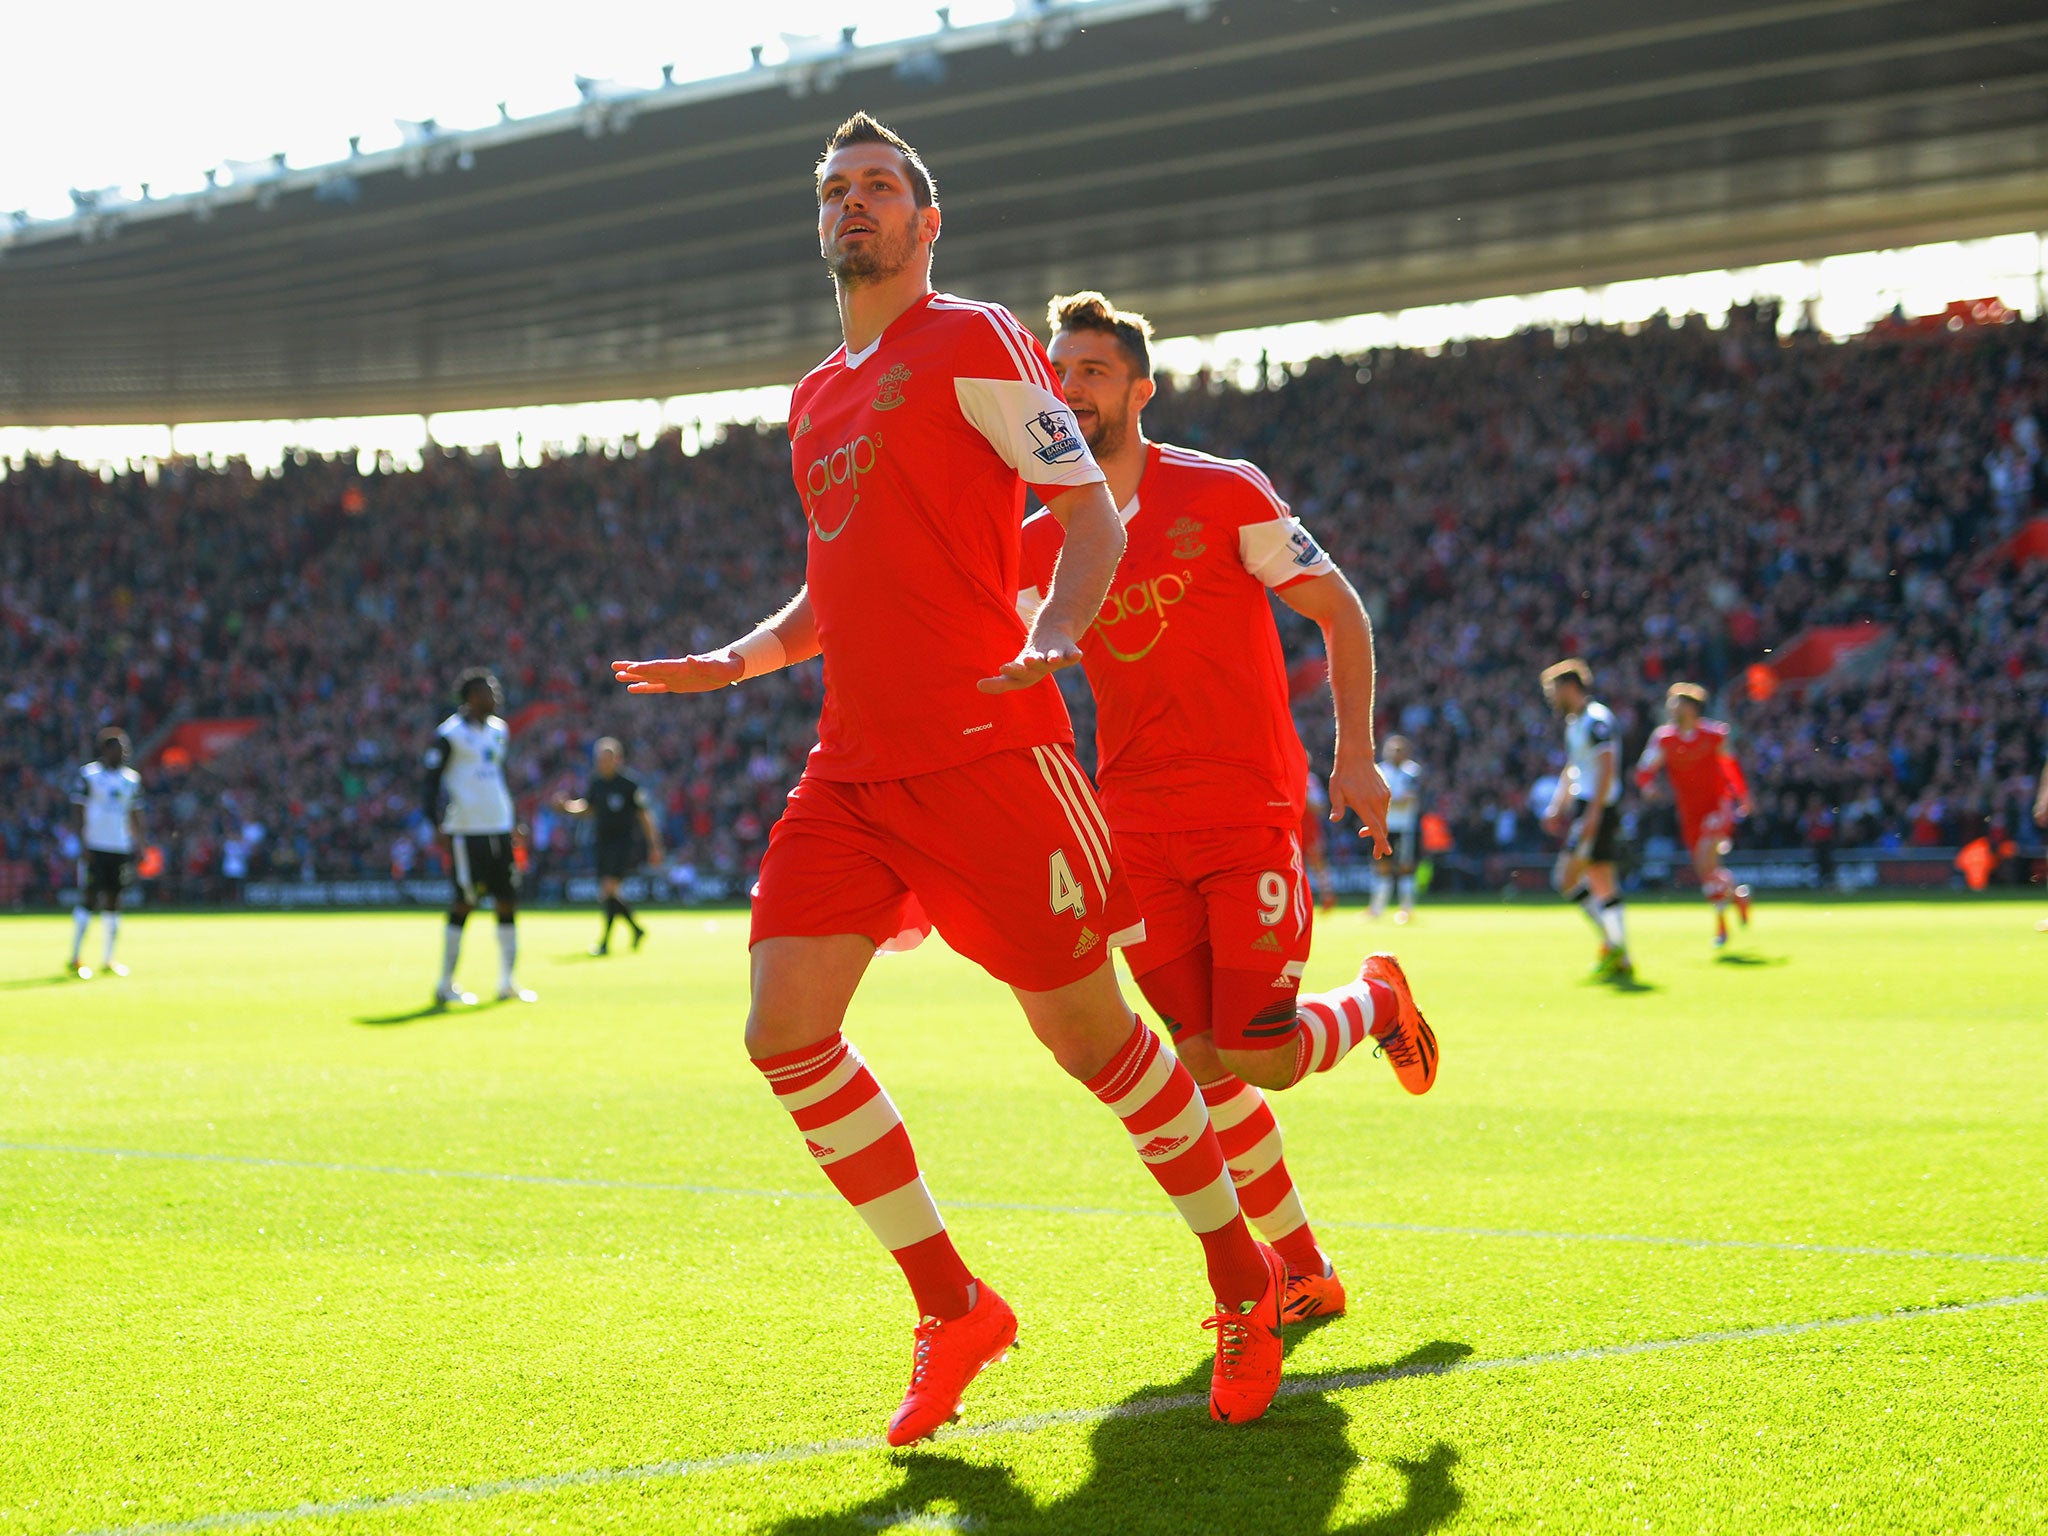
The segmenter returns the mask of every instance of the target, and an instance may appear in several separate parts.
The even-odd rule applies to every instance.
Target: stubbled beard
[[[1128,416],[1112,420],[1098,408],[1094,432],[1084,435],[1091,453],[1099,457],[1116,451],[1122,447],[1129,428]]]
[[[878,230],[862,247],[851,249],[840,247],[827,252],[826,261],[834,276],[841,281],[859,283],[886,279],[895,275],[909,264],[916,247],[914,230],[905,228],[896,239],[887,231]]]

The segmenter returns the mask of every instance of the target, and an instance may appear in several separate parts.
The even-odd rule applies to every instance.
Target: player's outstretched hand
[[[636,661],[613,661],[612,667],[616,681],[627,685],[629,692],[641,694],[690,694],[714,690],[739,681],[744,670],[744,663],[727,649],[703,655]]]
[[[1386,824],[1392,791],[1369,755],[1363,763],[1340,761],[1333,766],[1328,787],[1331,821],[1339,821],[1347,809],[1357,814],[1361,822],[1360,837],[1370,839],[1377,857],[1389,857],[1392,851]]]
[[[1001,693],[1033,686],[1054,672],[1079,663],[1082,659],[1080,648],[1072,638],[1053,630],[1031,636],[1015,659],[1002,665],[997,676],[983,679],[977,685],[984,693]]]

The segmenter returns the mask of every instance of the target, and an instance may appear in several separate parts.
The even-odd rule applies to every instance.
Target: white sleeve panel
[[[1019,615],[1028,628],[1033,624],[1048,594],[1036,586],[1031,586],[1017,593],[1016,605]]]
[[[956,396],[963,415],[1018,474],[1032,486],[1065,489],[1105,480],[1090,453],[1070,409],[1054,392],[1040,385],[1019,380],[962,377],[955,380]]]
[[[1240,559],[1247,570],[1270,588],[1279,588],[1302,578],[1332,574],[1338,569],[1298,520],[1291,515],[1240,526]]]

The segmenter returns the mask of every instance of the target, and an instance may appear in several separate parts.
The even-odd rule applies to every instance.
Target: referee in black
[[[595,826],[596,867],[603,903],[604,925],[600,941],[589,950],[594,957],[607,955],[614,920],[623,919],[632,930],[632,945],[637,951],[646,934],[620,893],[622,881],[638,862],[636,844],[644,843],[645,863],[658,865],[663,859],[662,844],[645,789],[622,771],[623,749],[616,737],[599,738],[594,747],[594,775],[583,797],[558,801],[558,809],[571,816],[591,815]]]

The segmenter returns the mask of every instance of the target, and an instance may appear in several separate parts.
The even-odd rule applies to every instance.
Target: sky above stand
[[[547,7],[524,0],[500,8],[429,0],[353,0],[349,5],[255,3],[251,0],[184,0],[161,5],[26,4],[10,7],[5,29],[6,79],[0,87],[0,216],[20,208],[40,219],[70,213],[69,189],[149,188],[156,197],[197,189],[226,160],[263,161],[281,150],[297,168],[343,159],[355,134],[366,152],[398,145],[397,120],[435,119],[444,128],[472,128],[498,121],[500,101],[518,118],[576,104],[575,74],[651,88],[667,63],[683,81],[746,70],[755,43],[771,65],[786,57],[784,35],[837,38],[842,26],[857,26],[856,42],[871,44],[935,31],[936,8],[923,0],[589,0]],[[959,0],[950,7],[955,26],[1004,19],[1014,12],[1009,0]]]

